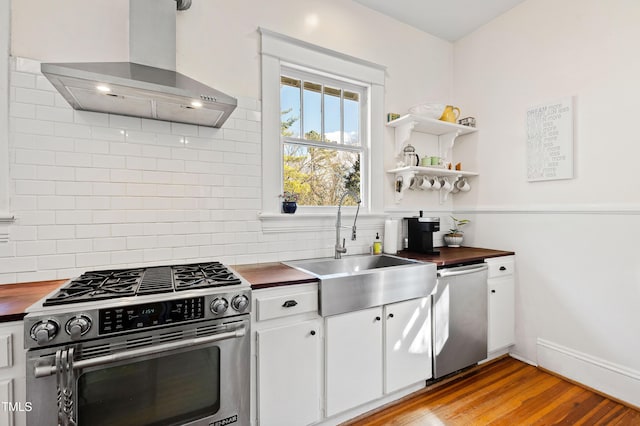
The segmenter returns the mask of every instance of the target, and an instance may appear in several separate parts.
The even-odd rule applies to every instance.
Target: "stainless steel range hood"
[[[175,19],[176,7],[175,0],[130,0],[130,62],[62,63],[41,63],[41,71],[74,109],[116,114],[200,125],[220,128],[237,106],[236,99],[175,71]]]

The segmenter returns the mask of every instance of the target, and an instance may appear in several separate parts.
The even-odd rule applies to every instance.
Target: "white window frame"
[[[282,73],[282,67],[310,70],[314,73],[366,85],[368,86],[367,105],[368,115],[366,119],[369,128],[363,134],[366,139],[361,142],[368,147],[368,161],[365,178],[366,188],[362,188],[365,205],[361,206],[361,214],[383,215],[383,188],[384,98],[384,84],[386,67],[289,37],[263,28],[259,28],[261,36],[262,122],[262,167],[263,171],[262,210],[259,217],[263,220],[308,220],[313,217],[324,218],[335,215],[335,207],[309,207],[292,215],[285,215],[280,212],[281,200],[278,196],[282,190],[282,147],[281,138],[280,77]],[[263,226],[263,231],[270,232],[267,228]]]
[[[9,76],[10,54],[10,6],[11,2],[1,2],[0,9],[0,28],[4,28],[0,32],[0,243],[9,241],[9,227],[14,218],[9,211],[9,125]]]
[[[333,76],[328,76],[292,65],[281,63],[281,74],[306,81],[343,89],[358,93],[360,97],[359,138],[360,144],[356,147],[339,143],[311,142],[302,138],[288,137],[281,137],[281,152],[284,152],[284,144],[290,144],[314,146],[339,151],[360,152],[360,169],[361,183],[360,194],[362,201],[362,206],[369,206],[368,198],[369,190],[369,144],[368,131],[369,127],[368,123],[369,97],[370,85],[364,83],[349,81]],[[301,213],[319,213],[327,210],[334,211],[336,206],[305,206],[298,204],[298,208]],[[281,174],[281,194],[284,177],[282,169]],[[324,127],[324,107],[322,113],[322,130]],[[304,110],[301,103],[301,121],[304,116]],[[300,131],[304,133],[302,126]]]

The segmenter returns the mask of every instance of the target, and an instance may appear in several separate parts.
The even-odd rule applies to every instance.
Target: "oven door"
[[[29,352],[27,370],[27,398],[34,408],[27,416],[28,426],[76,424],[80,426],[113,425],[249,425],[249,319],[245,318],[221,325],[220,320],[163,329],[148,333],[142,332],[57,348],[44,348]]]

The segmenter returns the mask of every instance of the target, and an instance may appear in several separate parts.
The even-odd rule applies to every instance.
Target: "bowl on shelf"
[[[446,104],[428,103],[422,103],[413,106],[409,108],[409,113],[412,114],[428,118],[439,119],[442,115],[446,107]]]

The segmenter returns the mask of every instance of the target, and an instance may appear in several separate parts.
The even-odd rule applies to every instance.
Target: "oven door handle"
[[[242,337],[246,335],[246,328],[243,326],[233,331],[221,333],[205,337],[199,337],[173,342],[135,349],[73,362],[73,369],[80,369],[104,365],[152,354],[156,354],[160,351],[166,351],[209,344],[215,342],[229,339]],[[54,375],[57,369],[55,365],[39,365],[34,368],[34,376],[38,378]]]

